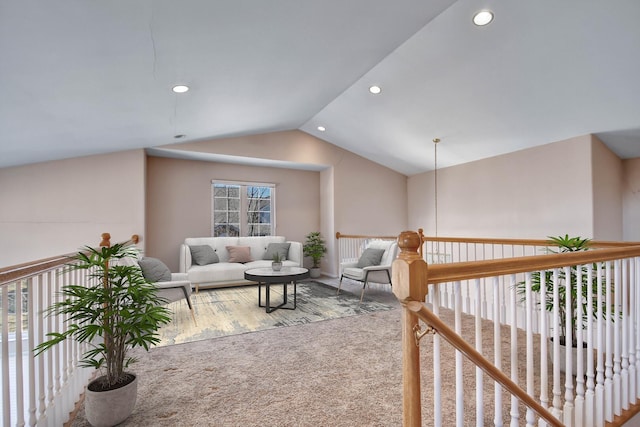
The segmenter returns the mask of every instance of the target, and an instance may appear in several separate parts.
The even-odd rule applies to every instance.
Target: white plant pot
[[[137,376],[136,376],[132,382],[122,387],[113,390],[105,391],[92,391],[88,388],[97,380],[92,381],[87,388],[85,392],[85,414],[88,422],[94,427],[111,427],[120,423],[130,416],[134,409],[137,397]]]
[[[566,373],[566,355],[567,347],[561,344],[559,353],[560,357],[559,361],[561,373]],[[572,356],[572,376],[576,377],[577,369],[577,348],[571,346]],[[548,345],[548,359],[550,363],[550,366],[553,366],[553,353],[554,355],[553,341],[554,340],[550,339]],[[585,346],[582,353],[583,365],[583,371],[586,376],[587,370],[587,350]],[[596,361],[595,356],[595,351],[594,353],[594,370],[595,368]]]
[[[275,271],[280,271],[282,267],[282,262],[272,262],[272,270]]]
[[[313,278],[320,278],[321,276],[321,272],[320,268],[311,268],[310,271],[310,277]]]

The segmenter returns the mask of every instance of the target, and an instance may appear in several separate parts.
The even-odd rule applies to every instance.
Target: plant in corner
[[[327,250],[324,239],[321,236],[320,232],[311,232],[306,236],[306,240],[303,246],[303,251],[304,255],[312,258],[313,263],[310,271],[310,275],[312,278],[316,278],[320,277],[320,262]]]
[[[128,242],[99,248],[86,247],[75,255],[67,266],[67,271],[86,270],[87,284],[64,285],[61,291],[59,300],[46,309],[46,316],[65,315],[66,331],[47,333],[48,339],[36,347],[34,354],[38,355],[69,338],[81,343],[87,343],[89,348],[82,355],[80,366],[98,369],[100,375],[88,384],[85,400],[85,408],[88,421],[95,426],[114,425],[129,417],[135,404],[137,384],[136,375],[125,370],[137,359],[127,355],[133,347],[142,347],[146,350],[159,342],[157,331],[162,325],[170,322],[169,310],[159,305],[164,301],[156,295],[156,288],[145,279],[136,261],[138,251]],[[123,399],[128,403],[121,414],[116,414],[116,409],[112,405],[115,400],[110,395],[106,410],[99,409],[90,396],[97,395],[99,400],[117,391],[128,389],[131,397]]]
[[[577,348],[577,327],[578,323],[577,312],[578,304],[580,302],[584,320],[589,316],[588,307],[588,299],[591,298],[593,311],[589,314],[594,318],[598,318],[597,303],[597,280],[597,265],[593,264],[592,285],[593,294],[588,295],[588,275],[586,266],[571,266],[569,271],[570,275],[570,283],[567,284],[566,272],[563,268],[558,271],[558,311],[559,315],[558,332],[561,347],[567,346],[567,318],[569,314],[566,309],[568,301],[571,308],[570,318],[571,334],[571,344],[572,348]],[[554,311],[554,276],[552,271],[531,272],[531,291],[538,294],[545,290],[545,308],[549,313]],[[559,249],[547,249],[551,253],[563,253],[589,250],[591,240],[579,237],[572,237],[566,236],[549,237],[549,243]],[[517,293],[521,296],[521,301],[526,300],[526,280],[516,284]],[[581,286],[581,296],[578,295],[578,268],[580,268]],[[564,366],[560,369],[564,372]],[[573,373],[577,372],[574,367]]]

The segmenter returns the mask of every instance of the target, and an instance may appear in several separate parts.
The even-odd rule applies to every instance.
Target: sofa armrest
[[[301,242],[289,241],[290,245],[288,254],[287,255],[287,260],[297,262],[298,266],[303,267],[303,246]]]
[[[180,245],[179,260],[179,273],[187,273],[192,264],[191,252],[189,247],[184,243]]]

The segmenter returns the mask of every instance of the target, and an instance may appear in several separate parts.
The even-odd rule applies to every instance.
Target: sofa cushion
[[[380,265],[381,260],[385,250],[383,249],[370,248],[366,248],[360,257],[356,266],[358,268],[362,268],[371,266]]]
[[[138,261],[138,263],[142,271],[142,273],[145,279],[151,282],[171,281],[172,277],[169,268],[160,260],[155,258],[149,257],[144,257]]]
[[[273,260],[275,253],[279,254],[282,261],[286,260],[290,247],[290,243],[269,243],[262,259],[267,260]]]
[[[191,252],[192,258],[194,263],[198,265],[206,265],[220,262],[218,256],[211,246],[207,245],[195,245],[189,247]]]
[[[244,263],[252,261],[250,247],[248,246],[225,246],[229,254],[229,258],[228,262],[233,263]]]

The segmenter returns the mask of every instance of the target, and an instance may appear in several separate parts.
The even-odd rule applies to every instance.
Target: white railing
[[[401,255],[394,265],[393,290],[406,307],[413,301],[445,322],[451,333],[439,330],[415,348],[416,327],[426,328],[417,322],[418,317],[428,322],[416,308],[403,318],[410,324],[403,326],[408,338],[403,345],[405,356],[405,411],[421,410],[421,403],[408,404],[415,395],[415,376],[419,376],[420,346],[432,353],[432,372],[421,377],[428,379],[433,418],[428,425],[487,425],[490,419],[493,426],[545,424],[531,406],[523,406],[512,390],[507,391],[505,384],[487,385],[488,375],[504,371],[519,388],[567,426],[604,426],[640,399],[640,292],[636,289],[640,279],[640,247],[636,245],[619,248],[622,244],[603,244],[599,246],[614,248],[575,253],[529,256],[540,253],[538,245],[523,245],[519,253],[490,249],[466,251],[452,241],[446,252],[443,246],[420,255],[416,253],[420,245],[416,244],[411,258],[407,243],[400,239]],[[576,325],[577,357],[570,351],[561,356],[560,337],[560,293],[570,276],[576,277],[577,295],[586,294],[581,304],[577,304]],[[459,347],[452,359],[445,351],[442,340],[459,339],[469,344],[493,366],[488,371],[462,356],[470,354]],[[454,261],[459,254],[473,253],[472,259],[459,262],[427,265],[424,261],[430,253],[448,254]],[[443,396],[456,396],[455,412],[442,413]],[[550,283],[535,293],[536,276],[550,271]],[[454,360],[453,373],[443,377],[442,365],[446,358]],[[405,425],[419,425],[420,415],[413,413],[405,416]],[[571,332],[571,305],[567,300],[565,328]],[[552,301],[548,311],[540,301]],[[493,414],[484,414],[485,408],[492,408]],[[597,315],[584,315],[583,310]]]
[[[64,257],[57,257],[40,262],[0,270],[1,299],[0,304],[2,315],[1,326],[1,345],[0,400],[2,404],[2,426],[60,426],[67,421],[86,384],[93,373],[92,369],[78,368],[77,363],[86,348],[70,340],[53,348],[39,356],[34,356],[34,348],[46,339],[46,333],[62,331],[64,319],[59,317],[44,317],[44,310],[54,302],[61,287],[66,284],[84,282],[84,271],[67,271],[63,264],[70,259]]]

